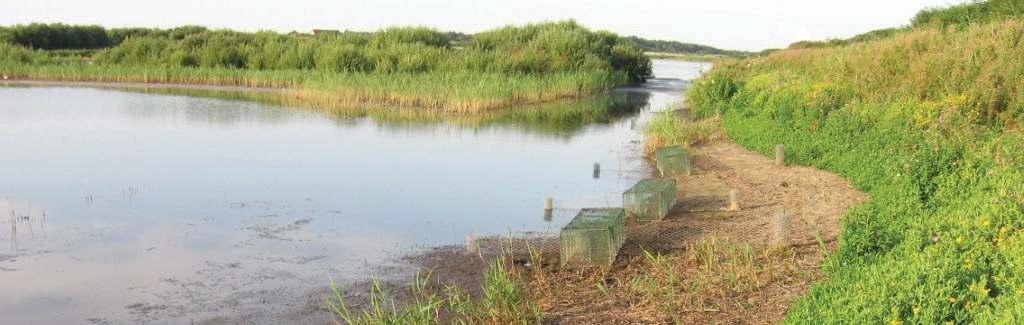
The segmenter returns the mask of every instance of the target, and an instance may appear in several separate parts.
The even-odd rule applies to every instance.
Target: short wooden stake
[[[784,248],[789,247],[792,217],[790,212],[786,210],[780,210],[775,213],[772,223],[771,242],[771,246],[774,248]]]
[[[740,210],[740,206],[738,201],[739,199],[739,195],[738,190],[734,189],[732,189],[729,193],[729,205],[728,210],[731,211],[738,211]]]
[[[775,164],[778,166],[784,166],[785,162],[785,150],[784,145],[781,144],[777,144],[775,148]]]
[[[473,234],[469,234],[465,237],[465,241],[464,243],[467,251],[471,253],[477,253],[479,249],[479,246],[477,242],[476,238]]]
[[[594,163],[593,168],[593,177],[594,179],[598,179],[600,178],[601,168],[600,164],[598,163]]]
[[[544,201],[544,210],[547,211],[553,210],[553,198],[549,197],[546,197]]]

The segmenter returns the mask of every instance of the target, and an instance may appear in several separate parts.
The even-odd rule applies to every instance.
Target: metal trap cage
[[[677,201],[678,190],[674,179],[646,179],[640,181],[634,186],[623,193],[623,205],[628,218],[634,218],[639,221],[660,221],[666,216]]]
[[[560,254],[562,268],[569,267],[605,266],[613,263],[618,252],[625,240],[625,211],[621,208],[583,208],[570,223],[563,227],[560,236],[561,249]]]
[[[690,175],[690,164],[688,151],[680,146],[671,146],[657,149],[655,153],[655,159],[658,171],[662,177],[671,177],[681,175]]]

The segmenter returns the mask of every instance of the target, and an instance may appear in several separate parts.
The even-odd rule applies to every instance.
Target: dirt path
[[[850,206],[866,199],[866,195],[858,191],[844,179],[828,172],[802,166],[775,166],[774,161],[729,142],[721,141],[713,144],[692,149],[695,171],[692,176],[679,177],[680,198],[678,203],[663,222],[631,226],[624,252],[626,257],[634,256],[640,247],[659,252],[671,252],[684,248],[686,243],[714,233],[725,238],[758,246],[768,245],[772,215],[783,209],[794,214],[791,231],[792,244],[796,246],[817,245],[816,232],[824,242],[833,242],[839,234],[839,219]],[[729,189],[739,190],[741,211],[724,211],[728,204]]]

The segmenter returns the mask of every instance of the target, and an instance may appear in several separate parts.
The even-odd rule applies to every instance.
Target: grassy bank
[[[609,32],[593,32],[571,21],[521,26],[510,26],[475,34],[468,41],[452,39],[450,34],[424,28],[391,28],[372,33],[352,32],[335,32],[310,35],[266,32],[248,33],[192,27],[169,29],[112,29],[103,34],[100,27],[37,24],[0,29],[0,74],[19,79],[119,82],[171,83],[287,88],[290,96],[314,106],[333,107],[413,107],[466,112],[589,96],[622,84],[644,81],[651,73],[650,61],[640,51]],[[81,40],[82,35],[90,36],[89,41]]]
[[[871,195],[871,201],[852,210],[845,218],[838,250],[823,266],[830,279],[817,285],[788,312],[789,323],[1024,323],[1024,221],[1024,137],[1019,128],[1024,118],[1021,79],[1024,75],[1023,22],[1013,19],[968,19],[969,24],[922,24],[890,36],[838,46],[784,50],[753,59],[720,63],[689,90],[688,97],[700,116],[719,116],[730,139],[767,155],[778,142],[787,145],[787,163],[807,164],[839,173]],[[925,14],[936,18],[956,14],[933,9]],[[950,10],[975,13],[985,11],[958,6]]]

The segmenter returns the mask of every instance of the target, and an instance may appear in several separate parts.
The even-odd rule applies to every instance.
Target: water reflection
[[[435,128],[439,124],[452,125],[460,128],[479,129],[502,127],[513,127],[539,135],[569,137],[588,125],[597,124],[607,124],[635,115],[649,104],[651,93],[647,91],[637,91],[638,88],[626,88],[578,100],[556,102],[501,109],[475,114],[449,114],[415,108],[378,108],[362,109],[354,108],[322,110],[293,106],[288,97],[282,97],[274,93],[250,92],[178,88],[127,88],[132,92],[251,101],[286,106],[294,109],[322,113],[330,117],[341,126],[357,125],[359,119],[368,118],[381,129],[404,132]],[[194,107],[187,116],[190,120],[208,123],[233,124],[252,121],[251,108],[235,105],[229,109],[205,109],[211,107]],[[274,110],[275,114],[259,115],[259,121],[264,123],[282,121],[290,116]],[[161,118],[158,114],[174,114],[178,112],[156,109],[143,114],[155,118]]]

